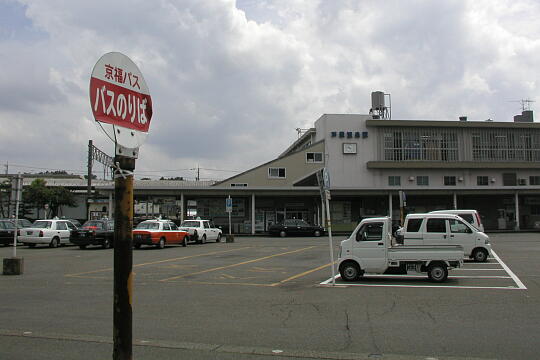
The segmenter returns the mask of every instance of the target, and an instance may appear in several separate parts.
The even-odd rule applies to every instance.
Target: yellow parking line
[[[149,265],[179,260],[181,260],[198,257],[223,253],[234,251],[251,248],[252,247],[244,247],[235,249],[223,251],[218,251],[201,254],[181,257],[163,260],[145,263],[135,265],[132,267],[139,267]],[[108,271],[112,271],[114,268],[107,268],[85,272],[78,273],[72,274],[67,274],[64,276],[71,277],[75,277],[81,275],[89,274]]]
[[[197,272],[181,275],[176,276],[160,280],[158,281],[163,282],[181,278],[193,275],[196,275],[214,271],[221,270],[225,269],[239,266],[264,260],[275,257],[295,253],[314,248],[319,246],[312,246],[300,249],[282,253],[275,254],[238,263],[209,269]]]
[[[276,283],[271,284],[270,286],[275,286],[280,285],[291,280],[304,276],[322,269],[331,265],[331,263],[329,263],[318,267],[290,277],[280,281]]]
[[[210,282],[196,281],[192,281],[184,280],[184,282],[190,284],[211,285],[230,285],[251,286],[270,287],[273,285],[271,284],[264,284],[254,283],[234,282]]]

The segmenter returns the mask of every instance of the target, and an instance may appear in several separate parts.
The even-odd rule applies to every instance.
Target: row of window
[[[397,161],[459,161],[459,141],[457,129],[413,129],[389,128],[384,131],[382,139],[384,156],[384,160]],[[464,154],[466,159],[476,161],[540,161],[540,130],[536,129],[496,129],[487,129],[480,132],[470,133],[471,145],[470,154]]]
[[[515,173],[503,173],[503,186],[508,186],[527,185],[527,179],[522,178],[518,179]],[[446,186],[456,186],[458,180],[463,182],[463,178],[454,176],[443,176],[443,184]],[[410,177],[409,180],[412,181],[416,179],[417,186],[429,186],[429,176],[417,176],[415,177]],[[388,176],[388,186],[401,186],[401,176]],[[477,186],[488,186],[490,181],[489,176],[477,176]],[[529,176],[529,185],[540,185],[540,176]],[[492,177],[491,180],[493,182],[496,180]]]

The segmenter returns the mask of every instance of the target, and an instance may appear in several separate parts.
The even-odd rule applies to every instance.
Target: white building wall
[[[518,179],[527,179],[527,188],[540,188],[540,186],[529,186],[529,176],[540,176],[540,169],[439,169],[435,168],[407,169],[367,169],[367,161],[382,161],[382,139],[380,135],[384,128],[371,126],[366,128],[366,121],[373,118],[369,115],[333,114],[325,114],[315,122],[316,134],[316,141],[325,139],[325,147],[327,164],[331,177],[331,189],[343,189],[376,190],[386,189],[391,190],[408,189],[420,190],[425,189],[433,190],[438,189],[451,191],[468,190],[521,189],[525,186],[503,186],[502,173],[516,173]],[[458,129],[459,156],[460,162],[469,157],[471,151],[470,139],[471,129]],[[357,145],[357,154],[343,154],[343,143],[353,143]],[[401,186],[389,186],[388,176],[401,176]],[[429,186],[417,185],[417,177],[422,175],[429,176]],[[456,176],[456,186],[444,185],[444,176]],[[487,186],[477,186],[477,176],[488,176],[489,181]],[[353,138],[347,138],[347,132],[352,132]],[[360,138],[355,137],[356,132],[360,132]],[[339,136],[339,132],[344,132],[344,137]],[[336,137],[332,136],[332,132],[336,132]],[[363,133],[367,133],[367,137],[363,137]],[[483,129],[473,131],[483,131]]]
[[[325,114],[315,122],[315,127],[317,131],[317,141],[324,139],[327,159],[327,167],[331,175],[331,188],[335,189],[344,188],[352,188],[373,189],[378,187],[377,178],[376,174],[368,170],[366,166],[367,161],[373,161],[377,159],[377,137],[373,128],[368,129],[365,125],[365,120],[373,118],[367,115],[331,114]],[[357,144],[357,154],[343,154],[343,143],[353,143]],[[347,138],[347,132],[353,132],[353,138]],[[354,138],[355,132],[360,132],[360,138]],[[332,131],[337,131],[337,137],[332,137]],[[346,137],[339,137],[339,132],[344,132]],[[363,139],[362,134],[367,131],[367,137]]]

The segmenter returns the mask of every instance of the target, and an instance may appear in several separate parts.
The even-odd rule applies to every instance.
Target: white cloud
[[[153,97],[154,115],[147,144],[142,147],[136,170],[187,169],[199,164],[202,168],[243,170],[274,158],[296,138],[296,127],[309,127],[323,113],[366,113],[370,106],[370,91],[381,90],[391,93],[394,118],[457,119],[461,114],[476,119],[509,120],[520,108],[507,100],[539,97],[537,65],[540,59],[540,26],[537,22],[540,6],[537,1],[520,0],[431,2],[427,1],[348,1],[252,0],[118,1],[68,2],[56,0],[26,0],[18,7],[20,22],[12,21],[0,29],[0,66],[5,69],[0,76],[0,152],[5,155],[0,161],[69,169],[85,169],[87,139],[92,139],[104,150],[112,153],[112,146],[92,122],[87,90],[92,67],[101,55],[110,51],[120,51],[131,57],[143,72]],[[193,170],[159,175],[193,177]],[[228,173],[207,171],[206,177],[223,177]],[[14,2],[8,2],[10,11],[14,11]]]

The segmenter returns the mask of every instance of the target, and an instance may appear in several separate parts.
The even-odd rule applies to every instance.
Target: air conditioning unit
[[[527,182],[525,178],[521,178],[519,179],[518,180],[518,185],[522,186],[527,185]]]
[[[458,181],[461,182],[465,179],[464,178],[460,176],[459,178],[458,176]]]
[[[407,179],[410,181],[414,181],[415,177],[414,179],[414,176],[411,176]]]
[[[495,178],[491,178],[491,182],[493,183],[497,181],[496,180]]]

